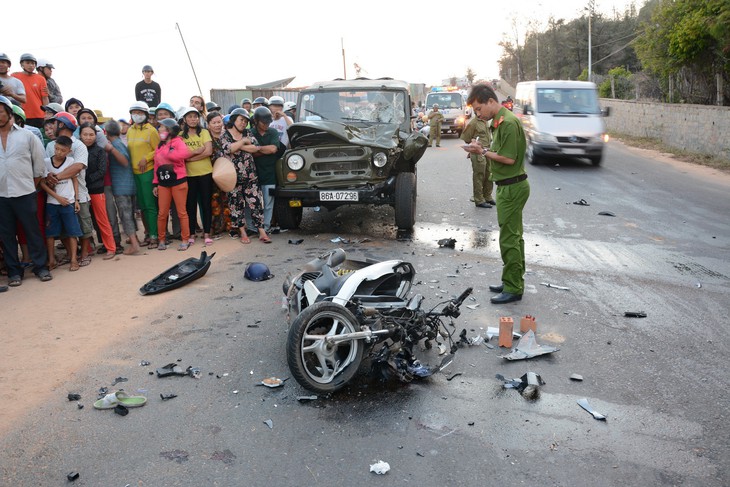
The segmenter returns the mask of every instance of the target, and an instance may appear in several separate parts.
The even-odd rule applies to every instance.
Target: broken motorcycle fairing
[[[324,393],[333,392],[343,387],[353,378],[365,356],[372,360],[372,372],[380,378],[396,377],[406,382],[416,377],[427,377],[446,366],[452,360],[450,355],[437,367],[424,366],[414,357],[413,346],[425,339],[425,347],[430,349],[430,342],[440,335],[448,338],[452,355],[457,348],[451,338],[453,331],[447,330],[442,318],[449,318],[451,326],[460,313],[459,308],[471,291],[471,287],[457,298],[444,301],[427,312],[420,308],[423,298],[420,294],[407,299],[415,272],[411,264],[400,260],[376,261],[348,261],[343,249],[335,249],[308,263],[297,276],[287,278],[284,284],[291,322],[287,341],[287,357],[291,373],[301,385],[313,391]]]

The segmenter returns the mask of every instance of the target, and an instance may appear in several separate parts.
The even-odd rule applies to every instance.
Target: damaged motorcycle
[[[424,297],[418,293],[408,299],[415,271],[410,263],[399,260],[380,261],[369,259],[364,261],[348,260],[343,249],[335,249],[306,264],[298,275],[285,279],[284,288],[289,310],[290,325],[287,344],[287,361],[293,376],[303,387],[319,393],[330,393],[341,389],[353,379],[364,361],[369,359],[372,374],[384,379],[394,377],[407,382],[416,377],[426,377],[450,364],[457,347],[452,338],[455,318],[460,316],[460,307],[473,290],[469,287],[460,296],[442,302],[427,310],[422,308]],[[421,364],[414,355],[414,347],[422,341],[425,349],[432,349],[432,341],[448,341],[448,353],[438,366],[430,367]]]

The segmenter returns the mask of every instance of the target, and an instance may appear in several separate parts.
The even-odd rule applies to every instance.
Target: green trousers
[[[435,138],[436,140],[436,145],[440,145],[441,135],[441,124],[437,124],[439,125],[433,126],[434,125],[429,126],[429,146],[432,146],[433,139]]]
[[[470,157],[471,158],[473,174],[473,197],[475,204],[480,204],[492,199],[493,182],[489,178],[490,174],[489,167],[489,163],[485,156],[472,154]]]
[[[157,229],[157,201],[152,192],[153,186],[153,171],[151,170],[141,174],[134,174],[134,178],[136,187],[137,204],[141,211],[143,220],[147,224],[147,228],[150,238],[157,238],[158,234]]]
[[[514,184],[497,187],[496,195],[497,209],[497,217],[500,230],[499,242],[501,255],[503,262],[502,280],[504,292],[522,295],[524,291],[525,255],[523,233],[523,222],[522,217],[523,209],[529,197],[530,191],[528,179]]]

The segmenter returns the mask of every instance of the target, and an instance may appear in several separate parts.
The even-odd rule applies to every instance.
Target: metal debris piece
[[[201,367],[196,367],[190,366],[186,369],[186,373],[190,376],[194,378],[199,379],[202,377],[202,372],[200,368]]]
[[[578,374],[572,374],[569,378],[570,380],[575,381],[583,381],[583,376]]]
[[[477,336],[469,337],[468,340],[468,345],[472,346],[477,345],[479,345],[484,342],[484,337],[480,335],[475,335]]]
[[[444,247],[449,248],[455,248],[456,240],[457,239],[449,238],[443,238],[445,239],[440,239],[438,242],[439,247],[444,248]]]
[[[128,378],[122,377],[119,377],[115,378],[111,385],[113,386],[117,384],[117,383],[126,382],[128,381]]]
[[[290,239],[289,238],[288,243],[294,245],[298,245],[304,242],[304,239],[300,239],[302,238],[298,239]]]
[[[166,394],[160,393],[160,396],[163,401],[172,399],[178,397],[176,394]]]
[[[468,309],[475,310],[478,308],[480,304],[478,303],[475,304],[466,306]]]
[[[72,482],[76,480],[80,477],[80,474],[77,472],[73,471],[67,474],[67,480]]]
[[[616,216],[613,212],[607,211],[602,211],[598,213],[598,215],[605,216],[615,217]]]
[[[545,282],[542,282],[541,285],[543,285],[549,288],[554,288],[556,289],[569,291],[571,289],[570,288],[562,286],[560,286]]]
[[[262,421],[271,429],[273,429],[273,421],[270,419],[266,419],[268,420]]]
[[[556,347],[543,345],[539,345],[536,341],[535,335],[533,331],[529,330],[520,339],[514,349],[508,354],[500,357],[511,361],[532,358],[545,354],[551,353],[560,350]]]
[[[139,365],[140,366],[147,366],[151,364],[151,362],[146,360],[142,360]]]
[[[646,312],[642,311],[626,311],[624,314],[625,317],[639,318],[643,318],[647,317],[647,316]]]
[[[349,240],[338,236],[330,240],[333,243],[340,243],[349,244],[350,242]]]
[[[577,401],[577,404],[582,408],[592,415],[596,420],[600,420],[605,421],[607,420],[607,416],[600,413],[596,411],[592,408],[588,402],[587,398],[582,398]]]
[[[495,336],[499,336],[499,328],[497,327],[488,327],[487,330],[486,334],[487,340],[491,340],[490,339]],[[519,339],[523,336],[520,332],[513,331],[513,338],[515,338]]]
[[[309,395],[311,396],[297,396],[296,399],[300,402],[306,402],[313,401],[318,399],[318,396],[314,395]]]
[[[380,460],[374,464],[370,465],[370,472],[373,472],[379,475],[383,475],[387,473],[390,469],[390,465],[386,462]]]
[[[448,380],[446,381],[450,381],[459,376],[464,375],[461,373],[455,373],[446,379]]]
[[[586,206],[590,206],[590,205],[585,199],[581,199],[577,201],[574,201],[573,204],[575,205]]]
[[[446,277],[449,278],[456,278],[460,276],[457,274],[447,274]]]
[[[442,343],[438,343],[439,355],[442,355],[446,353],[447,351],[447,346]]]

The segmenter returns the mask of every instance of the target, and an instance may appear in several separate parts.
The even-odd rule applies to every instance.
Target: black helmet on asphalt
[[[247,265],[245,271],[244,277],[249,280],[254,281],[262,281],[270,279],[275,276],[271,273],[269,269],[265,264],[258,262],[252,262]]]
[[[255,109],[253,113],[253,118],[254,122],[261,122],[269,124],[273,122],[273,117],[271,112],[268,108],[264,106],[260,106]]]

